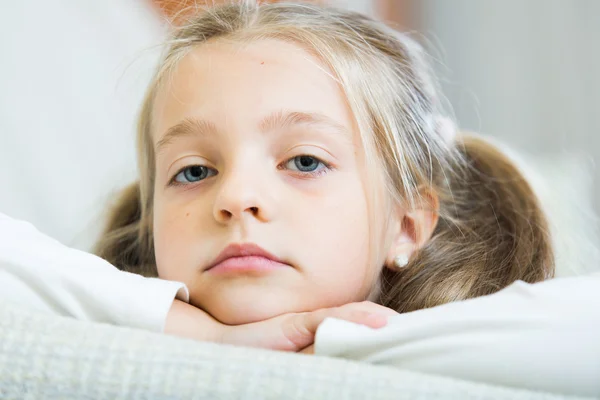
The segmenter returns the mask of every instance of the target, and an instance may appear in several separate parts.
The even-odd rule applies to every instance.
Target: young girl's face
[[[155,100],[153,123],[156,164],[153,223],[157,266],[160,278],[185,282],[190,290],[191,302],[224,323],[239,324],[266,319],[283,313],[313,310],[366,299],[384,261],[382,257],[374,261],[368,250],[369,229],[362,150],[352,116],[343,94],[326,67],[310,54],[297,46],[276,40],[261,40],[243,46],[219,42],[201,45],[183,58],[165,81]],[[259,257],[246,257],[225,262],[212,268],[220,254],[231,245],[232,255],[253,255],[257,245],[279,261],[275,262]]]

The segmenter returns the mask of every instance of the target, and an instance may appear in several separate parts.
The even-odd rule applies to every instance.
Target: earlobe
[[[410,214],[412,213],[406,213],[396,225],[395,229],[392,233],[394,236],[391,246],[386,258],[386,266],[395,270],[401,269],[407,266],[410,262],[410,258],[418,247],[416,240],[417,237],[412,216]]]
[[[421,208],[415,209],[407,212],[401,217],[401,222],[396,224],[394,235],[391,246],[386,258],[386,267],[397,270],[408,266],[412,257],[416,251],[424,246],[430,239],[437,225],[439,214],[439,203],[436,195],[428,192],[423,197],[424,201],[421,204]]]

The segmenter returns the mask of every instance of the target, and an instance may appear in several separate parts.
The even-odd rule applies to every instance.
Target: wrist
[[[203,341],[218,342],[222,342],[225,334],[225,330],[226,326],[217,321],[204,311],[185,302],[175,299],[172,304],[166,319],[164,333],[171,335]]]

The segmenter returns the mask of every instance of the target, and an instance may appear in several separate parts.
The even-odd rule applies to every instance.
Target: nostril
[[[250,207],[251,212],[255,215],[259,214],[258,213],[258,207]]]
[[[222,217],[225,219],[230,219],[232,217],[232,213],[230,211],[226,210],[221,210],[220,212]]]

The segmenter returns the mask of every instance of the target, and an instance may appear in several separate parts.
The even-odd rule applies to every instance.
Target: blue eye
[[[209,177],[217,174],[216,170],[204,166],[198,165],[192,165],[184,168],[177,173],[173,179],[174,182],[181,184],[185,184],[197,182],[205,179]]]
[[[311,156],[305,155],[300,155],[302,156],[297,156],[291,159],[286,162],[286,168],[292,170],[296,170],[302,172],[313,172],[317,170],[321,166],[325,166],[323,162],[316,158]]]

